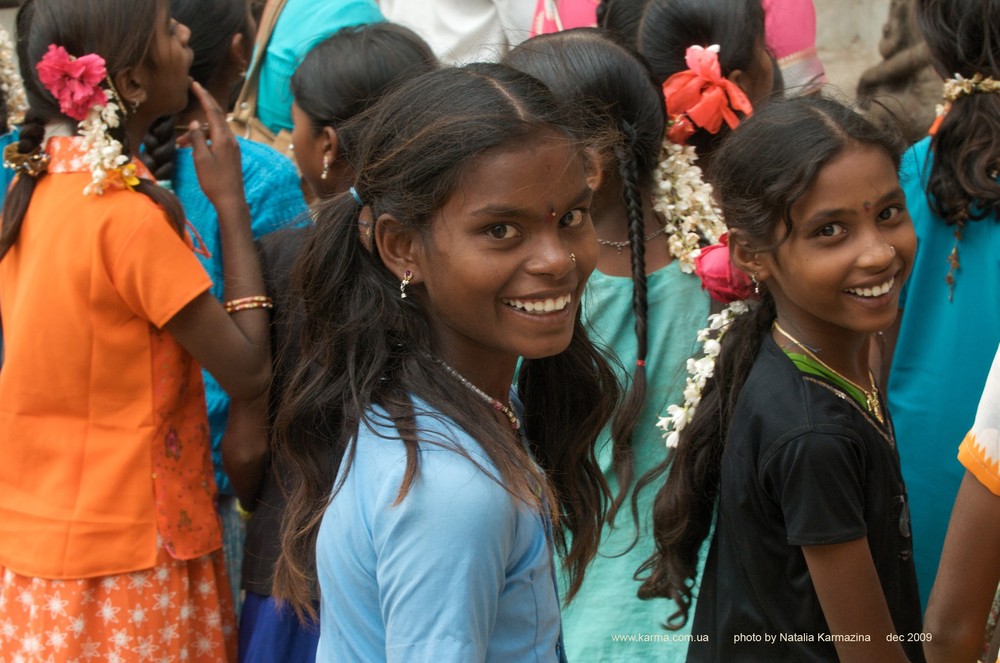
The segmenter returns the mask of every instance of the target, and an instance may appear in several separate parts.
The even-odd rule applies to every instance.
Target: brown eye
[[[574,209],[569,212],[560,219],[560,225],[563,227],[576,227],[581,225],[585,221],[588,211],[583,209]]]

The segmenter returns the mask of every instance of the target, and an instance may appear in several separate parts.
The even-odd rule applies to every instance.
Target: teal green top
[[[572,603],[563,610],[563,621],[567,658],[571,661],[610,663],[642,661],[684,661],[688,644],[671,640],[675,634],[689,634],[690,626],[676,632],[666,631],[661,626],[676,609],[675,602],[664,599],[641,601],[635,596],[640,584],[632,578],[638,568],[653,552],[651,525],[652,506],[660,481],[639,493],[640,538],[630,550],[635,534],[628,498],[619,513],[614,529],[605,528],[599,553],[587,570],[583,586]],[[700,349],[696,333],[706,326],[711,301],[695,275],[682,273],[676,261],[648,276],[648,315],[647,398],[634,432],[635,475],[636,479],[666,459],[666,449],[661,430],[655,426],[669,404],[682,404],[687,359]],[[635,317],[632,310],[632,279],[625,277],[613,277],[594,271],[582,299],[584,319],[594,343],[611,348],[631,376],[636,360]],[[611,468],[611,431],[606,430],[598,444],[596,457],[613,492],[619,487]],[[561,578],[563,593],[569,585]]]

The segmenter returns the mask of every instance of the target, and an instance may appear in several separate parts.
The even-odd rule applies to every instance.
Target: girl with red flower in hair
[[[0,302],[6,351],[0,381],[0,610],[0,659],[37,661],[235,660],[235,618],[223,561],[200,365],[205,367],[234,398],[252,400],[263,394],[269,379],[268,306],[253,246],[237,147],[222,110],[204,89],[190,81],[189,29],[171,19],[166,0],[26,0],[18,12],[18,57],[29,103],[19,140],[4,151],[4,164],[18,173],[4,204],[0,245]],[[204,192],[217,209],[224,252],[225,306],[211,295],[209,278],[195,256],[178,199],[153,180],[134,152],[153,121],[186,107],[191,90],[207,114],[208,126],[193,125],[187,136]]]
[[[917,243],[898,176],[900,145],[851,110],[831,100],[802,97],[768,104],[743,121],[717,152],[710,171],[728,230],[730,263],[752,278],[754,300],[725,322],[725,335],[700,360],[681,428],[652,512],[656,551],[645,564],[641,596],[670,598],[677,604],[667,621],[671,629],[685,625],[694,612],[687,661],[921,661],[921,622],[907,503],[892,422],[878,388],[872,356],[875,335],[894,323],[899,296],[913,263]],[[701,573],[701,556],[706,540],[711,544]]]

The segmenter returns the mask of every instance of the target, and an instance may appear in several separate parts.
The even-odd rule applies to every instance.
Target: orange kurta
[[[39,179],[17,242],[0,263],[0,315],[3,321],[5,356],[0,381],[0,566],[23,576],[60,579],[96,577],[151,568],[157,560],[157,532],[169,554],[178,559],[193,559],[218,548],[222,541],[213,507],[214,492],[200,373],[194,361],[161,327],[211,284],[189,247],[149,197],[129,190],[110,190],[100,197],[81,193],[91,177],[80,170],[76,139],[53,138],[46,147],[52,158],[48,174]]]

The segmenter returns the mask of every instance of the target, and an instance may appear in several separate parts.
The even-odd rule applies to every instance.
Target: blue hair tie
[[[352,185],[349,189],[350,193],[359,206],[364,206],[364,203],[362,199],[355,188]]]

